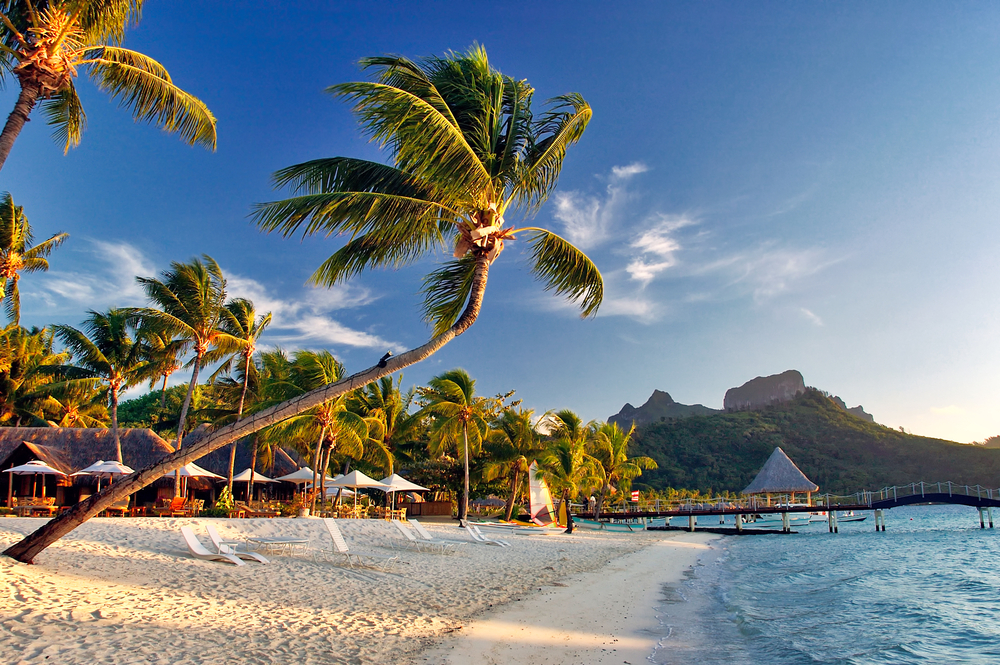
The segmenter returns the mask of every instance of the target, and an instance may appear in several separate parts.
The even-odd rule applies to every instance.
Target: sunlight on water
[[[860,523],[841,523],[839,535],[828,534],[826,522],[813,524],[790,536],[728,537],[716,543],[718,550],[701,561],[682,584],[664,589],[659,611],[665,637],[651,660],[660,665],[687,663],[755,665],[761,663],[780,665],[807,663],[866,665],[897,663],[1000,663],[1000,528],[980,530],[976,509],[956,506],[894,508],[886,513],[887,533],[875,532],[872,518]]]

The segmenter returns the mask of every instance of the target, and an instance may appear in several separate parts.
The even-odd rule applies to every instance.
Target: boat
[[[783,528],[782,513],[764,513],[747,516],[746,524],[758,528]],[[788,517],[788,524],[789,528],[809,526],[811,519],[809,514],[798,513],[798,514],[787,513]]]
[[[865,521],[868,516],[863,514],[857,514],[853,511],[845,511],[838,514],[836,518],[838,522],[858,522]]]
[[[641,521],[601,521],[574,517],[573,520],[575,526],[588,529],[609,531],[622,532],[636,532],[645,530],[645,523]]]

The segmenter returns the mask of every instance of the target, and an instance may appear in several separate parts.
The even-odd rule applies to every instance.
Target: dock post
[[[988,506],[987,509],[988,518],[989,522],[989,528],[993,529],[994,528],[992,512],[992,506]]]
[[[790,528],[789,517],[787,512],[782,512],[782,525],[783,529],[782,529],[784,533],[790,533]]]
[[[833,511],[833,518],[834,532],[835,534],[839,533],[839,520],[837,516],[836,511]]]
[[[743,528],[743,516],[741,513],[737,513],[735,517],[736,526],[737,532],[742,532]]]
[[[983,507],[979,507],[978,509],[980,522],[980,527],[981,529],[985,529],[984,511]]]
[[[828,521],[829,533],[836,533],[836,510],[828,510]]]
[[[694,515],[689,515],[689,531],[691,532],[695,532],[696,518]]]

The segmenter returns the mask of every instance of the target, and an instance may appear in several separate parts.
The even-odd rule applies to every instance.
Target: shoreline
[[[526,662],[554,665],[573,665],[584,662],[599,665],[646,663],[664,638],[656,610],[664,585],[680,583],[684,572],[692,567],[720,535],[686,532],[648,544],[641,549],[624,555],[595,570],[573,575],[550,587],[541,589],[520,602],[511,602],[476,619],[458,635],[450,637],[418,654],[412,661],[458,665],[495,665]]]

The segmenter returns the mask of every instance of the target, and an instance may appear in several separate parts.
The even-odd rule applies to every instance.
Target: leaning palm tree
[[[136,333],[137,316],[131,310],[111,309],[105,313],[90,311],[82,331],[67,325],[54,326],[55,333],[73,355],[74,366],[67,369],[68,375],[74,378],[99,378],[107,384],[112,428],[116,449],[116,458],[119,463],[123,462],[118,423],[118,405],[120,393],[147,380],[149,367],[144,347],[138,339]]]
[[[590,440],[591,454],[597,462],[595,468],[601,478],[601,491],[595,505],[595,519],[599,518],[605,499],[612,486],[616,484],[623,494],[628,491],[632,480],[640,476],[644,469],[657,469],[656,461],[647,456],[628,457],[628,448],[635,430],[634,423],[626,433],[615,423],[603,423],[596,430]]]
[[[432,378],[428,383],[428,387],[420,389],[421,398],[425,405],[418,413],[422,417],[431,417],[429,449],[432,455],[439,456],[448,451],[455,450],[463,462],[464,478],[462,501],[459,505],[459,521],[463,526],[467,518],[470,487],[470,454],[478,454],[483,442],[491,434],[490,421],[497,416],[503,405],[499,398],[484,398],[475,395],[475,382],[464,369],[453,369]]]
[[[392,165],[344,157],[316,160],[278,171],[275,182],[294,190],[291,198],[258,206],[254,217],[262,230],[347,237],[347,242],[321,266],[313,278],[320,284],[335,284],[370,268],[398,266],[415,262],[443,247],[453,250],[454,258],[427,276],[424,286],[424,312],[435,333],[427,343],[343,379],[216,430],[185,451],[179,451],[74,508],[4,552],[24,562],[117,499],[226,444],[425,359],[471,327],[480,313],[490,268],[518,231],[528,247],[529,270],[550,290],[580,304],[584,317],[595,314],[604,296],[601,273],[585,255],[559,236],[537,225],[518,229],[507,221],[536,213],[556,186],[567,148],[579,140],[593,112],[578,93],[557,97],[537,116],[532,107],[533,92],[527,82],[502,74],[490,66],[484,49],[477,47],[468,52],[414,61],[393,55],[361,61],[374,75],[374,80],[331,87],[331,93],[354,102],[355,114],[373,139],[389,149]]]
[[[484,479],[491,480],[506,475],[511,483],[505,507],[505,521],[511,521],[516,498],[529,471],[530,464],[545,453],[546,449],[532,421],[534,411],[521,409],[505,409],[493,426],[493,432],[484,445],[488,453],[488,460],[484,470]]]
[[[240,340],[222,328],[226,283],[220,267],[210,256],[203,255],[201,259],[196,258],[188,263],[172,262],[171,269],[162,273],[162,279],[137,277],[147,296],[160,309],[142,308],[132,310],[151,325],[189,342],[195,352],[191,360],[192,374],[179,417],[175,450],[181,450],[188,410],[204,357],[212,349],[230,353],[240,348]],[[175,491],[180,492],[179,476],[175,483]]]
[[[243,383],[236,409],[236,421],[242,419],[251,372],[252,359],[256,351],[258,340],[272,320],[271,312],[258,315],[252,302],[242,297],[228,301],[224,309],[220,329],[239,341],[236,351],[227,353],[225,347],[218,347],[206,355],[204,360],[207,364],[219,360],[223,361],[212,377],[213,381],[220,375],[232,373],[236,366],[242,365]],[[230,457],[227,480],[227,488],[232,492],[236,445],[236,440],[230,445]]]
[[[31,226],[23,211],[23,207],[15,205],[9,192],[3,192],[0,196],[0,301],[3,301],[9,318],[15,323],[19,323],[20,305],[20,297],[18,285],[21,272],[32,272],[47,271],[49,266],[46,257],[68,237],[68,233],[58,233],[39,244],[32,246],[33,239]]]
[[[145,55],[120,47],[127,28],[138,23],[144,0],[4,0],[0,5],[0,81],[7,71],[17,79],[20,89],[17,101],[0,135],[0,170],[4,164],[19,134],[36,105],[40,102],[49,124],[55,128],[54,137],[67,151],[78,144],[86,124],[86,117],[74,83],[82,68],[99,88],[132,112],[135,120],[144,120],[176,134],[190,144],[200,144],[215,149],[217,122],[204,103],[175,85],[163,65]]]

